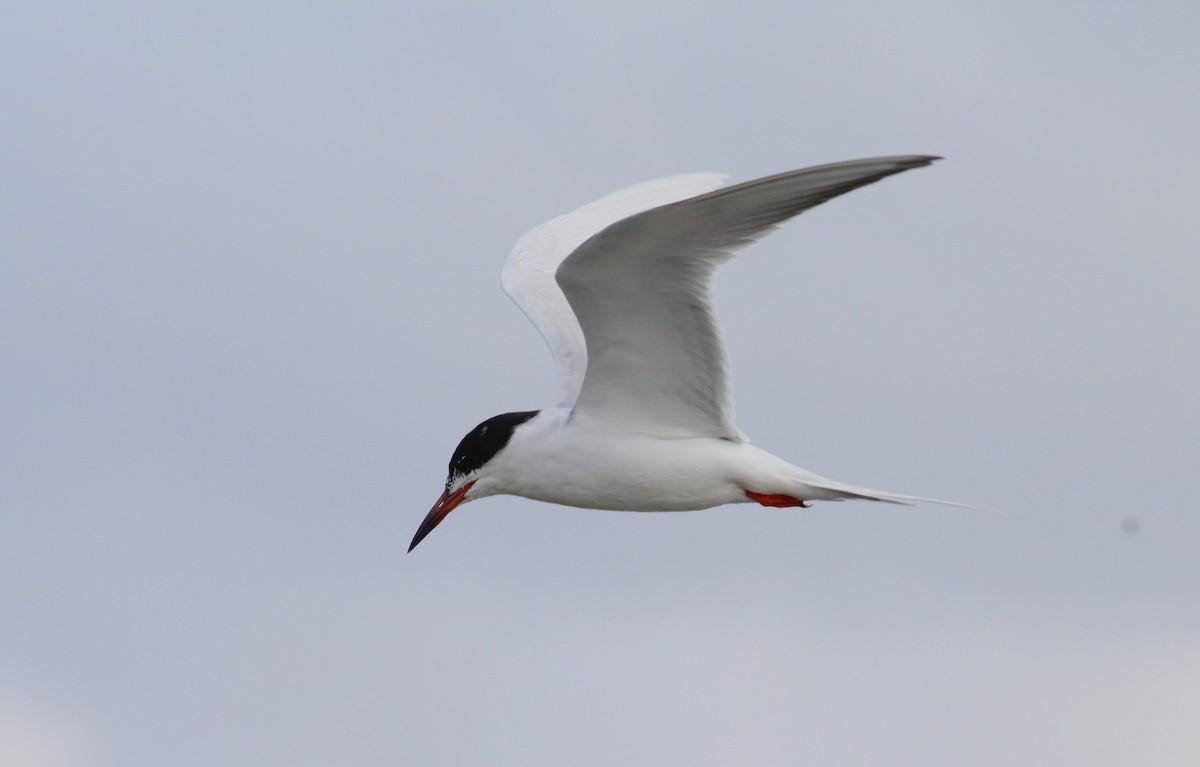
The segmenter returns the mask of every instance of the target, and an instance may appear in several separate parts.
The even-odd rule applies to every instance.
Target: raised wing
[[[717,173],[695,173],[669,177],[643,183],[618,191],[539,226],[521,236],[502,271],[502,287],[533,323],[545,340],[554,359],[558,375],[558,406],[571,408],[579,392],[587,366],[587,354],[582,331],[554,276],[561,262],[586,239],[613,223],[646,210],[702,194],[720,187],[726,177]]]
[[[701,436],[741,440],[734,421],[728,359],[713,302],[714,270],[742,247],[773,230],[780,223],[827,200],[902,171],[927,165],[939,158],[926,156],[899,156],[835,163],[764,178],[648,210],[612,224],[577,247],[557,269],[556,278],[582,329],[588,356],[586,373],[572,414],[625,431],[669,438]]]

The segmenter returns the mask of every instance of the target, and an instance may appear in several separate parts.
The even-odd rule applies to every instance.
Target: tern
[[[912,155],[863,159],[811,167],[723,188],[724,174],[692,173],[650,181],[618,191],[537,227],[520,237],[502,272],[502,287],[533,323],[549,346],[558,373],[558,400],[553,408],[496,415],[469,431],[452,455],[444,491],[416,531],[410,552],[455,508],[470,501],[503,493],[573,507],[635,511],[686,511],[733,503],[755,503],[771,507],[807,507],[809,501],[868,500],[895,503],[936,500],[868,489],[824,478],[755,447],[735,425],[729,362],[714,303],[715,270],[746,246],[802,212],[855,189],[941,158]]]

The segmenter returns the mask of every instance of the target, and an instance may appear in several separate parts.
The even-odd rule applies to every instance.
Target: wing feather
[[[554,276],[561,262],[586,239],[613,223],[646,210],[702,194],[720,187],[726,177],[717,173],[692,173],[657,179],[620,190],[539,226],[521,236],[502,271],[502,285],[505,291],[533,323],[545,340],[555,361],[558,377],[558,405],[563,408],[573,406],[587,368],[587,354],[582,331]]]
[[[896,173],[930,164],[938,157],[900,155],[825,165],[764,178],[640,212],[611,224],[579,245],[557,268],[556,278],[583,332],[589,361],[572,414],[625,431],[670,438],[702,436],[742,440],[734,421],[728,358],[715,310],[713,291],[715,269],[734,253],[789,218],[833,198]]]

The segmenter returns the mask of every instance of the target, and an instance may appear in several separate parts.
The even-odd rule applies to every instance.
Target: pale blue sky
[[[0,351],[0,762],[41,767],[246,764],[1169,765],[1200,763],[1200,515],[1192,493],[1200,428],[1200,264],[1195,209],[1200,106],[1195,4],[859,3],[343,4],[8,3],[0,13]],[[723,270],[717,291],[734,365],[739,425],[762,447],[831,478],[1005,510],[1013,517],[934,507],[819,504],[808,510],[731,507],[690,514],[635,515],[559,508],[514,498],[492,498],[459,509],[409,557],[403,550],[439,492],[453,445],[484,417],[553,403],[553,367],[539,337],[499,289],[499,270],[518,235],[544,220],[629,183],[690,170],[728,171],[734,181],[824,162],[895,153],[941,153],[947,160],[841,198],[794,221]]]

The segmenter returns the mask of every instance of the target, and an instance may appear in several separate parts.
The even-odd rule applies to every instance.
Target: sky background
[[[642,3],[36,3],[14,1],[0,13],[0,764],[27,767],[286,765],[1196,765],[1200,760],[1200,511],[1194,498],[1200,430],[1200,232],[1196,211],[1200,124],[1200,6],[1190,2]],[[410,556],[403,550],[439,492],[456,442],[485,417],[554,403],[553,366],[540,338],[498,287],[510,247],[527,228],[627,184],[688,170],[728,171],[733,182],[819,163],[906,152],[948,158],[838,199],[795,220],[721,271],[717,294],[733,363],[739,424],[759,446],[830,478],[893,491],[947,498],[1011,514],[846,503],[778,510],[742,505],[686,514],[620,514],[494,497],[457,510]]]

